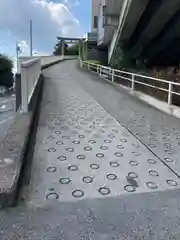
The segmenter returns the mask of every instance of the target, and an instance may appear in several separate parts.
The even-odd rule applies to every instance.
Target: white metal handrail
[[[22,112],[28,112],[28,106],[30,102],[37,84],[41,73],[41,59],[39,58],[35,58],[37,59],[32,59],[28,61],[24,62],[21,62],[21,97],[22,103],[21,101],[22,107]]]
[[[180,96],[180,89],[179,87],[179,91],[174,91],[173,86],[179,86],[180,88],[180,83],[170,81],[162,79],[152,77],[124,71],[97,64],[89,62],[90,61],[83,61],[80,59],[79,58],[81,67],[86,66],[89,70],[93,68],[94,69],[95,69],[97,73],[101,76],[104,74],[105,76],[110,77],[112,82],[114,82],[115,77],[119,78],[120,79],[124,79],[131,82],[131,91],[133,92],[135,87],[135,83],[148,87],[160,90],[168,93],[168,104],[171,105],[172,103],[172,96],[173,94],[179,96]],[[151,81],[159,83],[163,83],[166,84],[167,88],[165,87],[163,88],[162,86],[160,87],[157,86],[149,83],[144,82],[145,79],[151,80]],[[122,74],[124,74],[127,76],[122,76]],[[139,79],[137,81],[137,78],[141,78]],[[139,81],[141,79],[144,81]]]

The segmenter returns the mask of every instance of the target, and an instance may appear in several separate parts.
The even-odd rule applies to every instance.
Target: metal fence
[[[36,58],[25,62],[21,62],[21,108],[22,112],[28,112],[28,106],[30,102],[37,84],[41,73],[41,60],[40,58]]]
[[[80,60],[80,63],[81,67],[86,67],[86,68],[95,72],[100,76],[103,76],[107,78],[113,82],[116,80],[119,83],[125,85],[130,88],[133,93],[135,89],[135,85],[139,85],[145,87],[149,89],[159,90],[167,94],[167,102],[170,106],[172,103],[172,96],[175,96],[180,97],[180,83],[165,80],[157,78],[147,76],[129,72],[119,70],[115,69],[109,67],[96,64],[93,63]]]

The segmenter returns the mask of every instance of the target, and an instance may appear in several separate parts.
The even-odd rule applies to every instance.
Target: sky
[[[33,31],[33,51],[43,55],[51,54],[53,50],[53,47],[56,42],[56,36],[69,37],[84,37],[90,29],[91,21],[91,0],[0,0],[0,52],[5,54],[12,58],[16,57],[15,56],[16,50],[16,43],[17,41],[22,51],[21,55],[25,55],[29,54],[29,23],[32,19]]]

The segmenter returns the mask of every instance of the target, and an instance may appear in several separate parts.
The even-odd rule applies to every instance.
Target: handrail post
[[[169,82],[169,86],[168,95],[168,105],[171,105],[172,103],[172,82]]]
[[[21,91],[22,107],[22,112],[27,113],[28,111],[28,96],[27,81],[27,69],[25,67],[21,67]]]
[[[99,76],[102,76],[102,70],[101,65],[99,71]]]
[[[80,67],[82,68],[83,67],[83,63],[81,59],[80,60]]]
[[[135,80],[135,75],[133,73],[132,75],[131,87],[131,91],[134,92],[134,88]]]
[[[88,62],[88,70],[90,70],[90,64]]]
[[[112,82],[114,82],[114,75],[115,71],[116,70],[112,69]]]
[[[62,46],[61,50],[62,60],[64,59],[64,49],[65,45],[63,40],[62,42]]]
[[[99,72],[99,65],[97,65],[97,75]]]

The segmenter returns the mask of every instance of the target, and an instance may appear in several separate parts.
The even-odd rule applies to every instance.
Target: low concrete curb
[[[30,140],[31,136],[33,132],[34,121],[36,120],[37,111],[39,106],[43,89],[44,77],[41,75],[35,91],[33,95],[32,100],[29,107],[29,112],[26,114],[20,114],[20,113],[16,116],[14,121],[6,135],[4,139],[0,143],[0,205],[1,207],[14,205],[16,201],[17,193],[19,188],[19,184],[21,173],[22,168],[26,161],[26,153],[28,149],[28,144]]]
[[[131,89],[120,84],[115,82],[114,83],[109,80],[104,78],[105,81],[109,82],[109,83],[114,85],[119,88],[124,90],[129,94],[135,97],[149,105],[157,109],[162,112],[167,113],[165,114],[171,115],[177,118],[180,118],[180,107],[178,107],[174,105],[169,105],[165,102],[157,99],[149,95],[143,93],[139,91],[136,91],[132,92]]]
[[[63,61],[69,60],[73,60],[77,58],[74,57],[68,57],[70,58],[66,58],[58,60],[57,61],[46,64],[41,67],[42,70],[50,67],[59,63]]]
[[[46,64],[41,67],[42,70],[50,67],[61,62],[61,61],[65,61],[62,59],[61,60],[57,60],[57,61]]]

